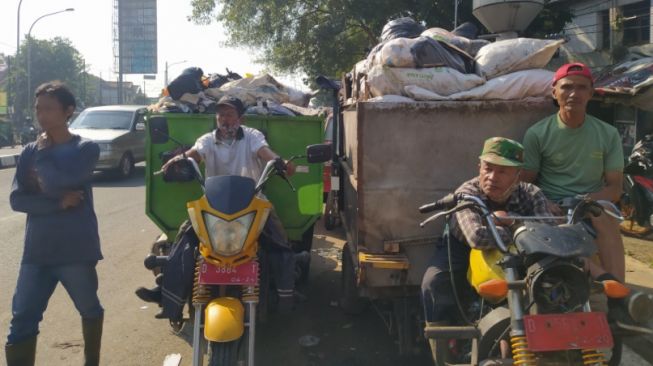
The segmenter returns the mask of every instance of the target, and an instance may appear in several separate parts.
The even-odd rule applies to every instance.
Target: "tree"
[[[370,50],[378,43],[382,28],[391,19],[408,16],[431,27],[453,29],[454,0],[263,0],[191,0],[193,11],[189,18],[197,23],[206,24],[216,20],[224,25],[228,34],[228,44],[232,46],[245,46],[258,50],[259,60],[270,67],[272,71],[284,73],[305,72],[310,79],[319,74],[337,76],[351,69],[356,62],[364,58]],[[472,1],[460,1],[458,23],[469,21],[479,24],[472,14]],[[558,32],[565,25],[558,22],[545,22],[546,33]],[[568,6],[556,4],[556,9]]]
[[[88,88],[86,88],[88,81],[84,68],[84,61],[80,53],[74,48],[69,40],[57,37],[52,40],[40,40],[32,38],[25,40],[21,46],[18,58],[14,56],[10,60],[11,68],[8,78],[8,88],[11,95],[16,116],[15,121],[22,120],[32,106],[27,106],[27,97],[26,92],[33,93],[38,85],[51,80],[60,80],[66,83],[80,100],[81,104],[91,104],[94,93],[87,93]],[[28,44],[31,50],[30,86],[27,86],[27,58]],[[82,100],[84,96],[88,96],[87,100]]]

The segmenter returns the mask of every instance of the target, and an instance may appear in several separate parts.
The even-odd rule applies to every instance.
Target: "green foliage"
[[[69,40],[57,37],[52,40],[42,40],[31,38],[21,45],[18,57],[10,57],[10,70],[8,78],[8,91],[12,97],[11,101],[17,114],[22,117],[26,115],[27,91],[33,94],[37,86],[50,80],[61,80],[68,85],[79,100],[79,105],[91,105],[95,103],[95,94],[92,87],[98,83],[92,83],[92,78],[84,70],[84,61],[80,53],[74,48]],[[29,88],[27,84],[27,64],[28,44],[30,48],[31,71],[30,69],[31,78]]]
[[[356,62],[364,58],[377,43],[383,27],[390,20],[404,16],[409,16],[428,27],[453,28],[454,0],[221,0],[191,0],[193,11],[189,19],[197,23],[207,24],[214,20],[220,22],[227,29],[229,46],[249,47],[254,50],[260,61],[267,65],[274,72],[284,73],[305,72],[311,80],[317,75],[322,74],[337,77],[350,70]],[[540,26],[533,26],[533,34],[543,29],[548,33],[559,31],[565,23],[560,23],[563,18],[553,10],[544,13],[549,19],[538,19]],[[458,23],[472,21],[478,24],[472,14],[472,1],[460,1]]]
[[[524,36],[535,38],[546,38],[551,35],[559,33],[564,28],[565,24],[572,20],[573,16],[567,2],[554,2],[546,5],[545,7],[524,32]]]

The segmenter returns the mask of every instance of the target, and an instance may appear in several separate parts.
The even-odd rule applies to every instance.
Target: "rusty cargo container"
[[[340,140],[339,176],[340,216],[347,235],[347,244],[343,253],[343,307],[351,306],[358,300],[391,300],[397,315],[397,306],[407,309],[420,306],[407,305],[407,301],[419,305],[418,295],[422,277],[434,250],[434,244],[442,232],[442,223],[421,229],[418,224],[425,218],[417,209],[420,205],[442,197],[478,174],[478,157],[485,139],[495,136],[504,136],[520,141],[528,127],[556,110],[550,98],[539,98],[527,100],[393,103],[364,101],[342,106]],[[410,332],[400,330],[400,350],[411,346],[405,342]],[[395,319],[400,328],[409,320]]]

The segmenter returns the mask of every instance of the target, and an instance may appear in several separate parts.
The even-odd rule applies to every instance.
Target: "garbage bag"
[[[215,98],[219,95],[227,94],[237,97],[242,100],[245,105],[256,105],[258,100],[272,100],[280,104],[285,103],[291,103],[306,106],[311,96],[298,90],[284,85],[268,74],[264,74],[256,77],[241,79],[229,82],[216,89],[216,88],[207,89],[205,93]]]
[[[198,67],[190,67],[192,68],[187,68],[167,86],[169,95],[175,100],[179,100],[181,96],[187,93],[192,94],[196,94],[203,90],[204,88],[202,84],[203,70]]]
[[[418,69],[412,68],[393,68],[376,64],[368,73],[367,80],[371,93],[373,97],[391,94],[409,96],[405,94],[404,89],[407,85],[415,85],[434,92],[440,95],[448,95],[471,89],[484,83],[484,79],[475,74],[464,74],[452,68],[445,67],[427,68]]]
[[[495,42],[482,47],[478,52],[475,58],[477,74],[488,79],[520,70],[544,68],[549,62],[557,50],[565,40],[547,40],[523,38],[518,38]]]
[[[457,27],[453,30],[451,32],[453,35],[463,37],[472,40],[477,38],[479,31],[478,27],[474,23],[470,22],[465,22]]]
[[[237,73],[233,72],[227,68],[226,70],[227,74],[223,75],[218,73],[213,74],[209,74],[208,88],[218,88],[223,85],[231,81],[242,79],[242,76]]]
[[[412,85],[406,86],[405,91],[407,95],[417,100],[518,100],[536,97],[548,97],[551,95],[553,72],[546,70],[535,69],[533,70],[525,70],[500,76],[490,80],[484,84],[468,90],[446,96]]]
[[[428,37],[422,36],[414,39],[404,38],[399,38],[386,42],[374,60],[374,65],[383,65],[392,67],[411,68],[423,68],[444,66],[453,68],[462,73],[474,72],[473,58],[462,51],[443,42],[437,41]]]
[[[426,30],[422,33],[422,36],[430,37],[438,41],[445,42],[450,45],[456,47],[465,52],[473,58],[483,46],[490,44],[490,42],[486,40],[476,39],[469,39],[465,37],[457,35],[454,33],[441,28],[434,27]]]
[[[404,17],[389,21],[383,28],[381,36],[381,41],[383,42],[398,38],[415,38],[419,36],[425,28],[410,17]]]
[[[422,32],[421,36],[429,37],[434,39],[438,41],[443,41],[455,46],[463,50],[467,51],[471,42],[470,39],[464,37],[458,36],[442,28],[434,27],[435,28],[430,28]]]

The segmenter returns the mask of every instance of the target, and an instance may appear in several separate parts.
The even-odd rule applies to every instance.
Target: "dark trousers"
[[[181,227],[168,258],[167,263],[163,269],[162,296],[162,312],[164,316],[174,320],[181,320],[183,315],[183,309],[192,293],[195,267],[198,250],[199,240],[192,227],[189,223],[185,222]],[[280,220],[272,211],[265,225],[260,239],[260,243],[268,253],[271,276],[275,284],[279,297],[292,297],[294,293],[294,284],[295,258]]]
[[[436,244],[435,252],[423,277],[421,287],[422,301],[426,322],[441,322],[456,323],[459,313],[451,277],[453,281],[459,300],[464,304],[468,303],[474,295],[473,290],[467,281],[467,272],[470,250],[467,245],[451,237],[451,253],[450,253],[445,239]],[[451,269],[449,263],[449,254],[451,254]]]
[[[98,280],[95,263],[89,264],[59,265],[53,266],[21,263],[15,292],[12,303],[12,317],[9,334],[7,340],[7,344],[15,344],[38,334],[39,324],[42,319],[49,300],[59,282],[64,286],[76,308],[83,319],[97,319],[103,316],[104,311],[97,296]]]

